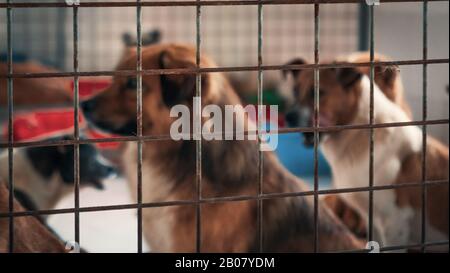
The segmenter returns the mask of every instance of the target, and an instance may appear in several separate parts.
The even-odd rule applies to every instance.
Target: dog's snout
[[[116,175],[117,173],[116,174],[116,169],[114,167],[110,166],[105,166],[104,169],[103,177],[111,177]]]
[[[298,111],[289,111],[286,115],[285,117],[286,121],[287,122],[289,126],[294,127],[299,125],[300,117]]]
[[[105,162],[97,162],[96,167],[96,172],[98,177],[103,179],[106,178],[113,178],[117,176],[117,169]],[[100,160],[103,161],[103,160],[104,159]]]

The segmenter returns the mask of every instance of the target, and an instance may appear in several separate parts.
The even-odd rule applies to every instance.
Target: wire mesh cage
[[[142,233],[145,210],[167,207],[187,207],[195,210],[195,250],[202,253],[202,223],[209,220],[202,217],[202,206],[230,202],[255,202],[256,251],[265,252],[264,203],[271,199],[309,198],[313,206],[312,216],[314,223],[312,251],[319,252],[319,226],[321,198],[328,195],[348,195],[364,191],[368,196],[365,241],[374,242],[377,192],[408,188],[420,189],[420,199],[420,236],[415,244],[384,246],[381,251],[417,249],[424,252],[431,247],[448,245],[448,241],[427,241],[429,187],[448,185],[448,178],[429,180],[427,173],[427,145],[430,132],[448,144],[448,113],[442,114],[441,108],[448,109],[448,105],[436,91],[434,76],[448,73],[448,54],[433,46],[443,39],[448,51],[448,36],[442,35],[440,22],[430,20],[429,11],[439,10],[448,1],[381,1],[386,10],[362,1],[344,0],[264,0],[94,1],[81,1],[78,5],[60,1],[20,1],[2,0],[0,4],[0,50],[5,69],[0,71],[0,80],[4,80],[5,105],[0,112],[0,122],[5,123],[5,135],[0,145],[5,151],[5,179],[9,189],[7,211],[0,211],[0,218],[8,220],[7,245],[10,252],[15,252],[15,219],[30,216],[63,215],[68,237],[83,247],[83,236],[95,238],[95,234],[82,226],[88,219],[105,217],[112,220],[126,210],[138,216],[127,223],[127,232],[137,252],[148,250]],[[279,88],[283,71],[313,71],[313,125],[293,128],[280,128],[275,133],[281,135],[296,133],[313,133],[313,147],[308,153],[310,189],[304,191],[264,192],[265,153],[258,149],[255,168],[258,172],[254,193],[247,195],[225,196],[203,196],[205,168],[202,157],[205,146],[202,140],[195,140],[195,190],[191,200],[146,200],[143,187],[149,177],[144,175],[145,143],[169,140],[169,135],[146,135],[143,129],[145,112],[143,78],[150,76],[195,74],[195,95],[202,98],[202,78],[209,74],[222,73],[228,77],[241,98],[259,106],[270,103],[268,90]],[[65,207],[18,211],[14,201],[15,178],[14,170],[18,164],[16,152],[27,147],[71,147],[73,182],[70,199]],[[136,150],[134,201],[125,200],[122,205],[109,199],[100,205],[96,202],[83,202],[82,183],[83,168],[82,151],[88,145],[108,145],[134,142]],[[72,111],[67,114],[70,125],[65,131],[69,137],[62,139],[30,139],[21,141],[16,139],[19,130],[14,120],[31,109],[40,109],[35,106],[16,107],[13,102],[15,86],[23,79],[65,79],[61,85],[68,87],[71,98],[70,102],[45,104],[45,108],[71,107]],[[351,68],[368,68],[370,83],[370,93],[367,124],[348,124],[324,126],[320,125],[321,70]],[[104,136],[84,135],[86,126],[79,103],[97,91],[110,85],[114,77],[136,76],[136,133],[126,136]],[[417,126],[421,128],[421,179],[412,183],[385,185],[376,184],[375,154],[377,129]],[[324,162],[320,150],[320,134],[342,130],[363,130],[367,132],[367,182],[364,186],[341,188],[329,188],[330,181],[321,177]],[[406,94],[410,98],[414,119],[403,122],[379,123],[375,118],[376,68],[397,65],[409,79],[422,81],[404,84],[415,94]],[[393,60],[379,61],[374,58],[379,44],[386,51],[394,47],[397,33],[386,34],[387,30],[397,26],[383,25],[388,10],[396,7],[388,5],[410,6],[417,14],[413,32],[421,38],[417,40],[418,52],[396,47]],[[196,48],[195,67],[176,69],[143,69],[143,50],[148,43],[190,43]],[[329,62],[337,56],[348,54],[359,50],[368,50],[369,60],[357,63]],[[136,53],[135,70],[116,70],[117,65],[131,47]],[[16,72],[17,64],[24,60],[32,60],[52,68],[38,72],[28,67]],[[256,114],[258,145],[262,145],[261,136],[265,134],[261,109]],[[204,55],[211,56],[217,63],[217,67],[202,67],[201,60]],[[285,64],[295,56],[301,56],[310,63]],[[352,249],[356,252],[367,252],[369,249]],[[383,32],[377,32],[377,26],[383,27]],[[442,16],[448,18],[448,12]]]

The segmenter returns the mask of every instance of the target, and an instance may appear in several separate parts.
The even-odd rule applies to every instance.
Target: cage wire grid
[[[15,53],[26,52],[33,57],[53,65],[64,71],[72,71],[73,37],[69,34],[72,30],[72,18],[71,9],[55,8],[35,8],[30,7],[15,10],[13,34],[16,36],[13,42]],[[202,25],[203,40],[202,51],[212,55],[220,66],[257,65],[257,41],[251,38],[257,35],[257,11],[250,5],[245,5],[237,9],[230,5],[224,6],[203,6],[202,18],[206,23]],[[118,62],[123,51],[121,37],[124,32],[136,32],[134,28],[135,9],[131,7],[108,7],[99,8],[84,8],[79,11],[79,67],[81,71],[98,71],[109,70]],[[313,59],[313,28],[310,23],[313,19],[314,11],[311,5],[271,5],[265,9],[265,18],[262,32],[266,38],[263,46],[264,64],[278,64],[287,62],[291,56],[300,55]],[[356,50],[358,30],[357,28],[358,4],[345,4],[322,7],[322,50],[325,57]],[[195,8],[191,6],[154,6],[142,9],[142,29],[159,29],[162,34],[162,42],[170,42],[174,41],[195,44]],[[300,36],[307,39],[294,39]]]
[[[0,9],[6,9],[7,55],[8,73],[0,76],[7,79],[8,107],[8,141],[0,143],[0,148],[8,148],[9,180],[9,212],[0,212],[0,218],[9,218],[9,251],[14,252],[14,218],[18,217],[69,213],[73,213],[75,218],[75,240],[80,243],[79,213],[83,212],[137,209],[138,213],[137,222],[138,252],[142,252],[142,208],[187,205],[193,205],[197,207],[196,234],[196,250],[201,253],[201,204],[253,200],[258,204],[257,221],[259,244],[259,251],[263,253],[263,201],[268,199],[308,196],[314,197],[314,251],[318,252],[318,199],[319,195],[358,192],[369,192],[368,242],[373,239],[373,191],[409,187],[420,187],[422,194],[421,243],[412,245],[403,245],[383,247],[380,251],[387,251],[419,247],[424,253],[427,246],[448,245],[448,241],[428,242],[426,236],[426,194],[427,186],[432,185],[448,184],[448,180],[428,181],[426,174],[426,158],[427,126],[439,124],[448,125],[449,119],[427,120],[427,97],[428,91],[427,72],[429,64],[449,64],[449,58],[435,59],[428,59],[428,4],[437,0],[388,0],[380,2],[421,2],[423,6],[422,13],[422,41],[423,53],[421,59],[380,62],[374,62],[375,46],[374,31],[374,6],[370,6],[368,12],[370,62],[364,63],[324,64],[320,63],[320,22],[321,7],[326,4],[361,3],[353,0],[239,0],[151,1],[81,2],[79,6],[70,7],[61,2],[21,3],[8,0],[0,5]],[[196,183],[197,195],[195,200],[181,200],[143,203],[142,198],[142,147],[145,142],[171,139],[169,135],[142,135],[142,76],[147,75],[180,74],[196,74],[196,95],[201,97],[201,76],[206,73],[252,71],[257,73],[257,96],[258,106],[263,105],[263,77],[265,72],[280,70],[299,70],[303,69],[314,69],[314,127],[284,128],[269,133],[314,132],[314,186],[312,191],[285,193],[263,193],[263,152],[258,151],[258,162],[259,174],[257,195],[202,198],[202,189],[201,140],[196,140]],[[22,147],[57,146],[60,145],[73,145],[75,149],[74,159],[75,191],[74,208],[31,211],[14,211],[13,149]],[[22,73],[13,73],[13,42],[12,26],[13,10],[23,8],[64,8],[72,10],[73,33],[73,67],[71,72],[38,73],[34,74]],[[15,142],[13,136],[13,78],[44,78],[47,77],[74,77],[74,130],[73,139],[68,140]],[[132,204],[104,206],[80,207],[79,200],[79,145],[103,142],[136,142],[138,146],[137,167],[137,202]],[[130,7],[135,9],[138,60],[135,71],[112,71],[108,70],[81,72],[79,65],[79,11],[89,7],[93,8],[108,7]],[[137,88],[137,136],[132,136],[95,139],[80,139],[79,130],[79,78],[83,76],[113,76],[115,75],[136,75],[138,83]],[[215,68],[204,68],[200,66],[201,51],[203,42],[202,27],[202,13],[204,8],[210,6],[237,6],[249,6],[256,9],[257,17],[257,52],[256,65],[240,66],[223,66]],[[196,68],[182,69],[142,69],[142,19],[144,7],[195,7]],[[264,43],[263,16],[266,6],[293,5],[314,5],[314,63],[301,65],[268,65],[263,62]],[[318,183],[318,136],[320,132],[328,132],[353,129],[366,129],[370,131],[369,176],[369,185],[365,187],[319,190]],[[368,124],[321,127],[319,123],[319,71],[326,68],[355,67],[370,66],[370,107]],[[398,126],[420,126],[422,130],[422,182],[380,186],[373,185],[374,166],[374,129]],[[422,120],[379,124],[374,122],[374,67],[387,65],[422,65]],[[262,121],[259,117],[257,131],[246,131],[245,134],[257,134],[259,146],[266,132],[262,129]],[[263,116],[259,106],[258,117]],[[364,252],[368,250],[361,249],[351,251]]]

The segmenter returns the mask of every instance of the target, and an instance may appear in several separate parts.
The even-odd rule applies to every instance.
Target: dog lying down
[[[33,216],[22,216],[14,218],[14,245],[13,252],[20,253],[43,253],[61,253],[66,252],[65,246],[43,223]],[[9,217],[5,218],[0,218],[0,253],[4,253],[9,251]],[[0,177],[0,212],[4,213],[9,211],[9,192],[4,181]],[[14,211],[19,212],[25,209],[14,199]]]
[[[146,141],[143,145],[143,202],[154,202],[180,200],[195,200],[196,190],[195,140],[161,140],[157,141]],[[258,191],[258,143],[250,140],[210,141],[202,140],[202,197],[256,195]],[[250,252],[259,250],[257,222],[257,203],[253,201],[205,203],[201,205],[201,252]],[[263,201],[263,252],[312,252],[314,248],[314,206],[312,197],[271,198]],[[192,111],[192,102],[195,91],[195,75],[147,75],[143,76],[143,135],[167,135],[174,120],[169,114],[172,106],[183,104]],[[154,252],[192,252],[196,250],[196,206],[188,205],[149,208],[143,210],[143,225],[144,235]],[[85,115],[90,122],[103,130],[120,135],[134,134],[136,130],[136,77],[117,76],[110,87],[82,105]],[[318,251],[330,251],[360,249],[364,246],[335,216],[321,201],[319,205]],[[170,44],[159,44],[142,48],[143,69],[192,68],[196,66],[194,49],[190,46]],[[272,152],[264,152],[263,169],[263,193],[303,192],[309,190],[305,182],[290,174],[280,163]],[[222,73],[202,74],[202,100],[204,105],[215,104],[223,110],[226,105],[240,105],[241,101]],[[133,193],[137,193],[137,143],[128,143],[123,158],[125,172]],[[116,69],[127,70],[136,69],[136,52],[129,52]],[[201,59],[201,67],[216,67],[211,59],[203,55]]]
[[[59,146],[16,148],[14,151],[14,174],[15,196],[27,210],[45,210],[52,209],[60,199],[73,190],[74,186],[74,148],[72,144],[65,146]],[[81,144],[79,156],[80,158],[80,186],[91,186],[99,189],[103,189],[102,180],[111,177],[115,175],[115,169],[103,158],[92,144]],[[8,181],[8,154],[5,152],[0,155],[0,176],[4,181]],[[67,136],[58,139],[69,139]]]

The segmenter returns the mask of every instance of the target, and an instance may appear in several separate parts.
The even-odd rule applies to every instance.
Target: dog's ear
[[[388,65],[390,66],[376,66],[375,69],[375,80],[380,83],[378,84],[381,85],[386,86],[393,87],[398,76],[399,72],[399,70],[397,66]]]
[[[195,94],[196,90],[196,74],[164,74],[166,75],[161,75],[160,80],[162,91],[162,97],[165,104],[169,107],[192,100],[192,98]],[[169,69],[192,68],[196,68],[195,60],[195,56],[190,56],[184,52],[178,52],[174,51],[163,51],[160,55],[159,61],[161,69]]]
[[[122,41],[126,47],[129,47],[136,46],[136,42],[132,35],[130,35],[132,34],[127,32],[122,34]]]
[[[336,70],[338,82],[346,89],[352,86],[356,83],[361,79],[363,75],[361,72],[354,68],[338,68]]]
[[[142,45],[145,46],[146,46],[159,43],[161,40],[161,32],[157,29],[156,29],[149,32],[142,36]]]
[[[142,35],[141,40],[142,46],[147,46],[153,44],[159,43],[161,39],[161,33],[159,30],[155,29]],[[131,33],[127,32],[126,32],[122,34],[122,41],[126,48],[127,47],[136,47],[137,45],[137,38],[132,35]]]
[[[60,160],[59,154],[57,150],[60,146],[55,147],[51,146],[49,147],[35,147],[27,148],[26,151],[27,156],[30,162],[33,166],[37,172],[45,178],[50,178],[57,169],[57,164],[59,164]]]
[[[287,79],[286,78],[290,73],[295,79],[300,74],[301,70],[292,70],[288,69],[290,70],[283,70],[282,73],[283,79]],[[295,58],[297,59],[294,59],[285,64],[286,65],[302,65],[307,63],[304,59],[300,58]]]

